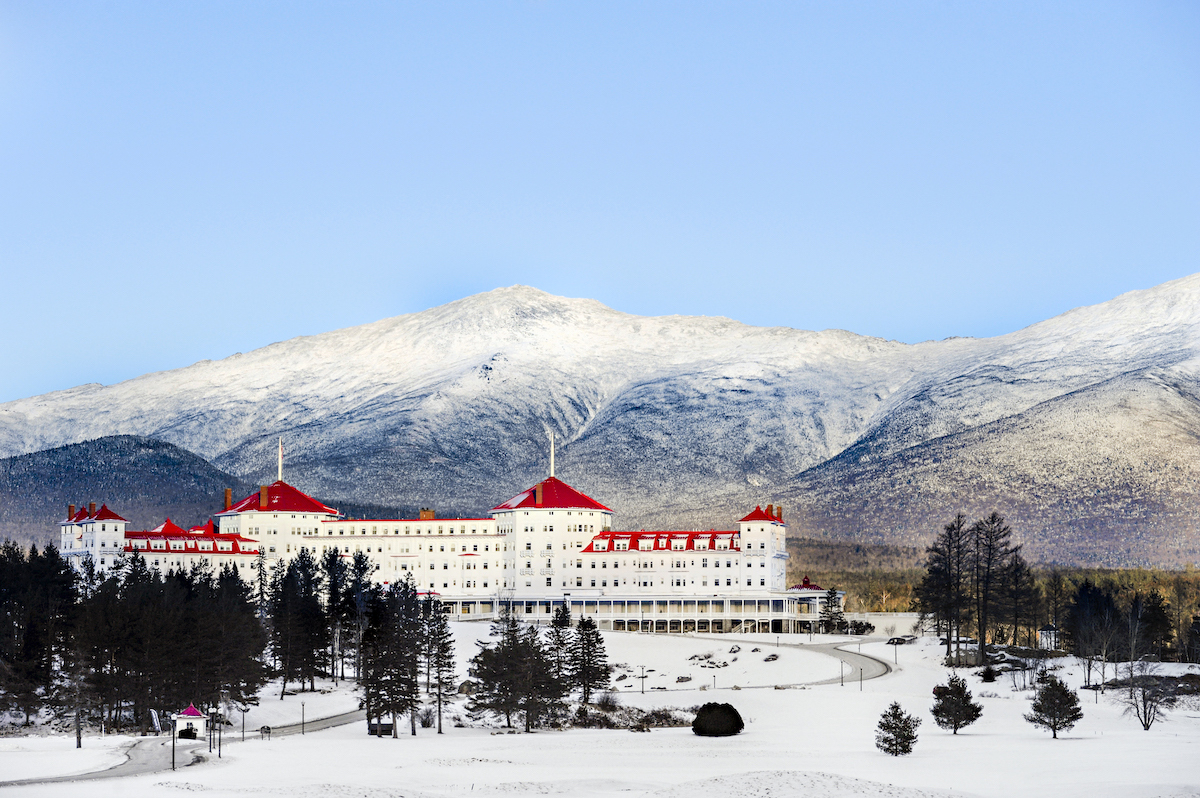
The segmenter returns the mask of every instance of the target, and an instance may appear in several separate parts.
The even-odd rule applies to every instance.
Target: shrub
[[[418,712],[417,718],[419,723],[422,728],[431,728],[436,721],[436,713],[433,707],[425,707]]]
[[[997,681],[998,671],[989,664],[983,668],[983,669],[980,673],[981,680],[986,683],[991,683]]]
[[[621,704],[619,696],[612,692],[608,691],[601,694],[593,704],[596,708],[604,712],[613,712],[620,708]]]
[[[744,728],[744,723],[739,713],[732,705],[725,703],[705,703],[698,711],[692,727],[694,733],[701,736],[731,736],[740,733]]]

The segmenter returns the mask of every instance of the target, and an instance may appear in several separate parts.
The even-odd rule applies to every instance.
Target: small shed
[[[188,708],[171,716],[175,723],[176,737],[186,739],[204,739],[207,735],[208,717],[194,706],[194,704],[189,704]]]
[[[1060,646],[1060,635],[1055,625],[1048,624],[1038,629],[1038,648],[1050,650],[1059,650]]]

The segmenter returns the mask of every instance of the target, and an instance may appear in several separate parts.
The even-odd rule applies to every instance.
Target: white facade
[[[788,590],[786,583],[786,524],[776,507],[756,508],[729,531],[614,531],[614,512],[552,476],[493,509],[491,518],[439,519],[424,511],[418,519],[348,519],[280,480],[235,504],[227,492],[225,509],[207,526],[185,532],[169,522],[149,532],[127,532],[124,520],[106,510],[81,512],[63,522],[63,551],[72,557],[87,552],[107,561],[123,552],[139,551],[151,566],[164,569],[238,562],[246,579],[251,577],[249,566],[260,550],[268,561],[288,560],[306,548],[318,558],[331,549],[348,558],[362,552],[372,564],[374,579],[387,585],[411,577],[421,592],[435,593],[463,617],[489,617],[504,602],[531,621],[548,622],[555,606],[568,605],[574,614],[595,615],[602,628],[659,631],[797,631],[815,624],[824,592],[814,586]]]

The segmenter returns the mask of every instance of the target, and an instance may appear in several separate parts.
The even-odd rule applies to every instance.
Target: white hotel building
[[[786,528],[780,511],[770,505],[742,517],[734,531],[613,531],[613,511],[552,476],[492,509],[490,518],[438,519],[428,510],[415,519],[348,519],[281,480],[234,504],[227,490],[225,508],[206,525],[186,532],[168,521],[151,532],[125,532],[124,519],[99,521],[100,511],[73,513],[61,524],[64,553],[76,561],[90,551],[101,571],[110,566],[114,555],[139,551],[153,567],[165,569],[237,561],[244,575],[261,548],[269,561],[286,560],[304,548],[320,555],[333,548],[347,558],[360,551],[372,560],[376,580],[386,584],[412,577],[420,591],[437,594],[459,618],[492,618],[501,603],[509,603],[522,619],[546,624],[557,606],[567,604],[574,615],[594,616],[601,629],[662,632],[800,632],[816,626],[823,590],[813,584],[786,588]]]

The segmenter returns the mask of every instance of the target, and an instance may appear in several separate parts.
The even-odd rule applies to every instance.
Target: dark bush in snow
[[[705,703],[698,711],[692,727],[694,733],[701,736],[731,736],[740,733],[744,728],[744,723],[739,713],[732,705],[725,703]]]

